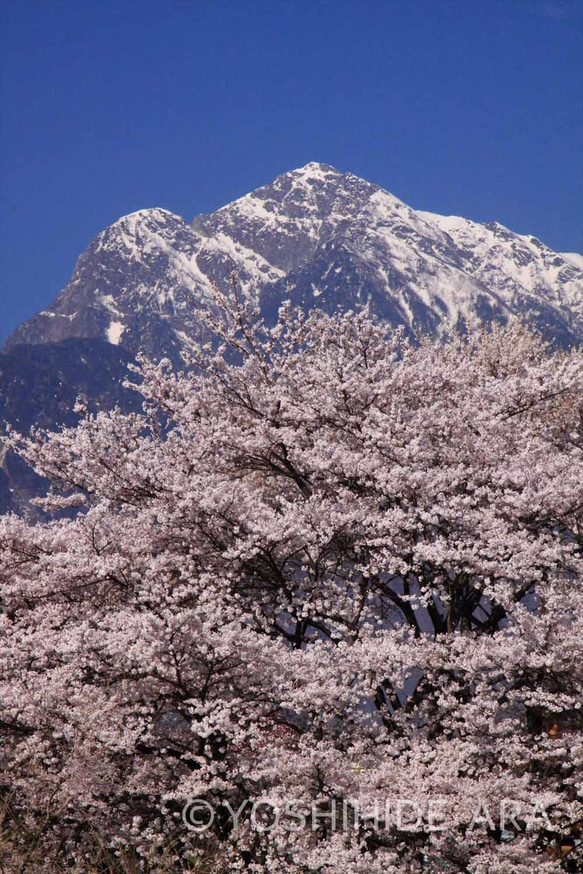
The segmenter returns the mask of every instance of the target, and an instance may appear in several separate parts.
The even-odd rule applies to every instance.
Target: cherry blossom
[[[57,433],[10,434],[10,443],[53,487],[41,502],[48,520],[34,524],[13,514],[0,518],[0,731],[0,790],[5,801],[4,833],[13,853],[27,854],[35,834],[44,850],[34,870],[55,870],[56,861],[86,870],[131,862],[144,871],[191,864],[200,856],[208,871],[323,872],[546,872],[579,870],[583,813],[581,692],[583,683],[583,357],[580,351],[552,352],[520,323],[414,345],[361,314],[303,314],[283,305],[277,325],[268,329],[235,293],[216,296],[216,309],[205,315],[209,340],[194,353],[183,373],[142,359],[132,379],[144,398],[143,414],[91,413],[79,405],[80,425]],[[214,811],[212,827],[199,834],[183,818],[184,807],[198,798]],[[259,818],[259,801],[272,825]]]

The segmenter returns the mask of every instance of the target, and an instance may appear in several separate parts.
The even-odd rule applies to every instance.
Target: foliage
[[[576,870],[580,860],[582,725],[583,359],[579,351],[552,354],[520,325],[469,334],[445,346],[427,340],[416,347],[361,315],[303,315],[283,306],[277,326],[268,330],[238,298],[217,296],[221,315],[207,319],[219,342],[196,349],[187,375],[141,361],[144,414],[99,413],[60,433],[10,437],[12,444],[54,487],[45,508],[78,508],[77,515],[34,525],[11,514],[0,520],[1,585],[0,788],[5,797],[5,834],[41,829],[44,854],[87,871],[96,833],[109,858],[131,851],[144,869],[162,870],[162,858],[186,870],[201,854],[209,871],[326,872],[518,872]],[[199,835],[182,822],[183,805],[203,798],[218,811],[212,828]],[[260,798],[288,814],[273,828],[247,813]],[[410,824],[394,815],[403,800],[422,815]],[[249,800],[235,827],[225,802],[236,811]],[[296,811],[320,813],[301,824]],[[508,800],[516,816],[500,821]]]

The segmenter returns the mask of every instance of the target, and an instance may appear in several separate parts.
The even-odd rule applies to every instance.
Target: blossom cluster
[[[53,487],[42,503],[46,522],[7,514],[0,521],[0,794],[6,802],[3,830],[15,852],[38,834],[47,863],[115,865],[129,854],[144,871],[205,858],[206,871],[305,872],[462,872],[498,874],[576,870],[581,861],[583,628],[583,354],[552,351],[518,323],[457,337],[446,345],[427,340],[415,346],[362,315],[303,314],[283,305],[277,325],[268,329],[238,297],[217,294],[216,309],[206,317],[212,339],[193,353],[184,374],[141,360],[134,382],[144,399],[143,414],[80,411],[77,428],[10,436],[10,443]],[[447,827],[436,831],[423,816],[407,831],[360,816],[350,829],[334,829],[324,816],[316,829],[262,830],[217,814],[203,837],[186,826],[181,813],[189,799],[200,798],[215,809],[263,799],[283,808],[287,799],[326,810],[352,799],[365,811],[378,797],[405,798],[424,812],[435,796],[447,802]],[[520,816],[504,824],[497,813],[505,799],[546,812],[544,820],[527,829]],[[479,804],[493,813],[483,829],[470,828]]]

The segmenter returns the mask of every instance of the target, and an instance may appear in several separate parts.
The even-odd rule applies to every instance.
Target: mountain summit
[[[404,324],[411,334],[445,332],[454,327],[507,319],[518,313],[536,325],[546,336],[563,343],[583,340],[583,271],[576,255],[557,254],[535,237],[516,234],[496,222],[486,224],[414,210],[389,192],[352,174],[343,173],[326,164],[311,162],[209,214],[196,216],[191,225],[165,209],[146,209],[124,216],[94,238],[79,259],[71,280],[52,305],[20,326],[6,341],[5,350],[20,344],[38,344],[85,338],[103,340],[134,353],[141,347],[152,357],[179,357],[197,335],[199,304],[208,301],[213,283],[224,288],[234,270],[245,294],[259,303],[268,318],[285,298],[307,308],[316,305],[328,311],[369,306],[375,315],[394,324]]]

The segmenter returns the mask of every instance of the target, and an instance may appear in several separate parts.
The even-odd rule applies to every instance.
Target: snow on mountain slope
[[[260,253],[273,266],[285,271],[285,275],[262,286],[260,300],[268,316],[287,296],[305,308],[316,304],[324,309],[355,308],[368,303],[375,314],[394,323],[405,323],[412,333],[440,331],[464,324],[480,324],[492,318],[505,320],[519,313],[529,316],[547,335],[564,342],[583,335],[583,273],[536,239],[513,234],[498,224],[482,225],[462,219],[451,219],[413,210],[390,193],[349,173],[342,174],[328,165],[311,163],[274,181],[210,215],[197,217],[192,226],[208,235],[225,235]]]
[[[579,269],[583,271],[583,255],[576,253],[559,253],[561,257]]]
[[[282,300],[289,298],[306,308],[315,305],[331,311],[368,305],[377,317],[405,325],[412,333],[448,331],[453,326],[482,323],[493,318],[504,320],[521,313],[559,343],[583,339],[583,258],[555,253],[534,237],[517,235],[495,222],[483,225],[465,219],[415,211],[390,193],[350,173],[343,174],[326,164],[310,163],[207,215],[198,215],[191,224],[163,209],[142,210],[120,219],[95,237],[79,260],[71,281],[49,308],[21,325],[5,344],[8,349],[18,343],[44,343],[86,337],[106,340],[134,352],[143,347],[151,357],[176,357],[199,335],[198,308],[208,301],[213,284],[224,288],[235,270],[243,291],[262,306],[267,317],[272,317]]]
[[[469,253],[463,268],[486,283],[493,273],[505,274],[512,284],[505,286],[509,292],[521,290],[529,294],[540,294],[552,303],[562,306],[581,308],[583,304],[583,287],[577,269],[576,261],[571,261],[564,256],[555,252],[535,237],[516,234],[497,222],[479,224],[462,218],[451,216],[447,217],[428,213],[420,213],[428,220],[444,231],[454,242]]]
[[[79,259],[71,280],[51,306],[20,326],[5,345],[9,348],[16,343],[56,342],[68,338],[86,338],[105,339],[114,344],[121,344],[135,352],[141,347],[154,356],[164,347],[171,354],[183,346],[176,334],[176,327],[181,324],[187,333],[197,329],[193,323],[197,304],[208,292],[208,281],[198,268],[195,257],[201,242],[182,218],[162,209],[148,209],[133,213],[120,219],[94,238]]]

